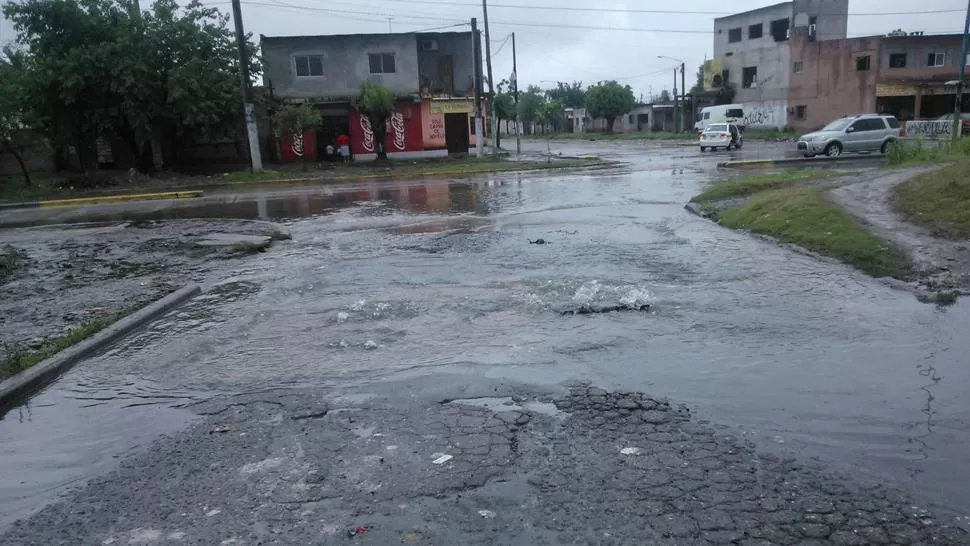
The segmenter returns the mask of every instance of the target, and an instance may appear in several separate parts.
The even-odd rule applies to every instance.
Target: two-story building
[[[397,96],[394,113],[389,121],[385,147],[390,157],[425,157],[467,152],[475,143],[474,126],[472,122],[475,72],[473,33],[469,32],[448,32],[444,33],[417,33],[260,37],[264,67],[264,83],[275,98],[287,101],[306,102],[314,105],[320,110],[321,124],[313,151],[321,151],[343,132],[351,138],[351,150],[355,157],[365,159],[376,157],[374,134],[369,122],[354,105],[363,81],[375,82],[392,90]]]
[[[720,18],[714,19],[714,61],[722,70],[720,79],[734,87],[736,93],[733,102],[744,105],[746,127],[781,128],[789,124],[789,89],[792,70],[791,31],[794,26],[806,26],[811,40],[830,40],[845,39],[847,30],[848,0],[794,0]]]
[[[825,41],[809,39],[807,28],[801,27],[793,30],[792,47],[792,70],[789,93],[790,124],[797,130],[804,131],[817,129],[837,117],[861,113],[881,113],[894,115],[902,121],[918,119],[933,119],[953,111],[956,86],[948,85],[958,78],[963,35],[926,35],[920,32],[908,33],[895,32],[888,35]],[[970,111],[970,97],[965,97],[962,111]]]

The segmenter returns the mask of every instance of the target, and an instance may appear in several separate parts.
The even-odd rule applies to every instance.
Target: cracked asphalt
[[[422,397],[400,395],[421,390],[415,383],[395,382],[349,396],[312,389],[283,389],[211,399],[191,407],[202,418],[190,429],[161,440],[60,502],[11,527],[0,539],[4,545],[215,544],[508,544],[512,545],[731,544],[754,545],[821,544],[968,544],[970,534],[945,523],[892,488],[855,486],[851,480],[770,453],[756,452],[751,444],[720,428],[692,418],[689,408],[636,392],[610,392],[584,383],[555,391],[499,382],[460,388],[467,398],[440,398],[467,378],[440,375]]]

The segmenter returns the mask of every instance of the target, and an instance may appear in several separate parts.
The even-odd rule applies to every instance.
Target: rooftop
[[[368,37],[391,37],[414,36],[430,35],[437,36],[466,36],[471,35],[471,30],[463,32],[456,31],[444,32],[409,32],[387,33],[365,33],[343,34],[313,35],[268,36],[260,34],[260,41],[271,40],[283,40],[299,38],[303,39],[308,38],[348,38],[365,36]]]
[[[733,14],[713,19],[715,22],[725,20],[727,20],[738,17],[743,17],[765,11],[773,11],[785,7],[793,7],[793,2],[784,2],[775,4],[743,12]]]

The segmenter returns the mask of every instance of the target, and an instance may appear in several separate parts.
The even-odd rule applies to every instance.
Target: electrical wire
[[[494,59],[502,50],[507,44],[511,38],[511,34],[508,34],[505,39],[501,42],[501,44],[495,52],[494,51],[490,57],[490,58]]]

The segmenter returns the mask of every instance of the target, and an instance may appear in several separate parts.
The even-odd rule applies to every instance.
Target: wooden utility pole
[[[239,61],[240,82],[244,109],[244,115],[250,154],[250,167],[252,171],[262,170],[262,162],[260,152],[258,133],[249,74],[249,54],[242,20],[240,0],[232,0],[232,7]]]
[[[487,73],[489,93],[489,102],[490,120],[492,140],[492,150],[493,154],[498,152],[497,141],[497,130],[498,130],[496,113],[492,66],[491,57],[489,25],[487,11],[487,0],[482,0],[483,10],[484,32],[486,60]]]
[[[679,132],[680,116],[678,107],[677,88],[677,68],[674,68],[673,73],[673,96],[672,96],[674,111],[674,126],[675,132]]]
[[[680,113],[681,117],[680,130],[681,132],[685,131],[687,126],[686,109],[686,100],[687,94],[685,85],[685,64],[683,61],[680,66],[681,78],[681,92],[682,96],[681,105],[681,111]]]
[[[520,126],[519,109],[519,94],[517,80],[517,68],[516,45],[515,34],[513,31],[511,35],[513,62],[512,85],[514,105],[515,125],[516,147],[516,154],[521,154]]]
[[[481,98],[482,92],[482,77],[481,70],[482,66],[481,51],[481,41],[477,25],[477,19],[472,17],[471,21],[473,44],[474,84],[474,109],[476,144],[476,154],[479,158],[483,156],[484,141],[484,126],[482,116],[482,111]]]

